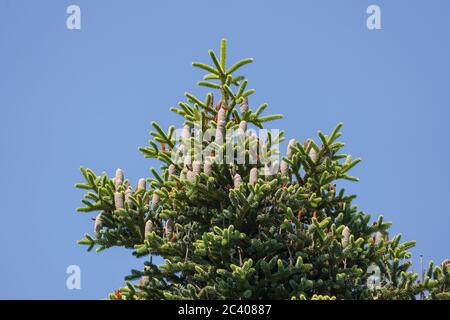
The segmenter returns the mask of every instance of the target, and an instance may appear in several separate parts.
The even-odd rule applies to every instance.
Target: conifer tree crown
[[[371,217],[352,204],[356,196],[348,194],[337,186],[340,180],[358,181],[348,173],[360,160],[341,152],[341,123],[328,135],[319,131],[317,140],[290,140],[285,156],[280,156],[277,145],[284,140],[284,131],[273,134],[269,131],[264,137],[258,136],[253,129],[263,129],[265,123],[283,117],[279,114],[264,116],[266,102],[253,110],[248,98],[256,91],[247,88],[248,80],[239,73],[242,67],[252,62],[251,58],[243,59],[227,67],[226,41],[222,39],[219,57],[210,49],[211,64],[195,62],[191,65],[208,72],[197,85],[212,89],[203,100],[185,92],[186,99],[171,110],[183,118],[182,129],[178,130],[172,125],[165,131],[154,121],[149,146],[139,148],[146,158],[158,159],[162,163],[160,172],[151,167],[152,178],[140,179],[134,189],[120,168],[112,179],[105,172],[98,176],[90,169],[80,168],[86,182],[75,185],[87,190],[79,212],[99,212],[94,221],[94,235],[86,234],[80,243],[98,251],[117,246],[132,249],[135,257],[160,256],[165,262],[157,266],[150,257],[141,270],[133,270],[126,278],[126,286],[109,295],[111,299],[414,299],[419,296],[428,299],[449,299],[449,264],[446,260],[441,266],[430,265],[423,280],[411,271],[411,254],[407,251],[415,245],[414,241],[400,242],[400,235],[390,238],[388,232],[390,224],[381,216],[371,223]],[[207,140],[204,134],[212,131]]]

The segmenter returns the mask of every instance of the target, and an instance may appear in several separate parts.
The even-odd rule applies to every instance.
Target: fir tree
[[[222,39],[219,57],[210,49],[211,65],[194,61],[193,66],[208,72],[198,84],[211,89],[204,100],[185,92],[186,100],[171,110],[183,118],[182,145],[178,143],[174,125],[166,131],[153,121],[150,145],[139,149],[146,157],[162,161],[161,171],[151,169],[153,178],[140,179],[134,189],[120,168],[112,179],[105,172],[98,176],[90,169],[80,168],[86,182],[75,186],[87,190],[80,212],[98,212],[94,224],[94,235],[87,234],[79,243],[99,251],[116,246],[132,249],[135,257],[160,256],[165,262],[157,266],[150,258],[140,270],[134,270],[126,278],[126,286],[109,295],[111,299],[417,299],[450,299],[450,263],[447,259],[439,266],[430,265],[423,279],[411,270],[411,254],[407,251],[415,245],[414,241],[400,242],[400,235],[390,238],[388,232],[391,223],[379,217],[372,223],[370,215],[359,210],[353,203],[355,197],[336,187],[340,180],[358,181],[348,172],[361,161],[341,152],[344,143],[340,142],[342,123],[327,135],[319,131],[317,140],[290,140],[277,172],[268,172],[270,161],[266,158],[277,154],[271,147],[283,141],[283,131],[273,137],[269,132],[265,140],[249,133],[251,126],[261,129],[266,122],[281,118],[281,115],[262,116],[267,104],[252,109],[247,98],[255,92],[247,87],[248,79],[236,73],[253,59],[243,59],[227,68],[226,41]],[[211,156],[197,159],[188,146],[195,145],[197,132],[214,131],[213,143],[200,141],[201,147],[212,146]],[[227,148],[231,148],[233,164],[221,163]],[[245,145],[244,164],[237,163],[235,158],[241,147]],[[239,139],[227,139],[227,130],[236,130]],[[257,153],[252,155],[249,150],[256,147]]]

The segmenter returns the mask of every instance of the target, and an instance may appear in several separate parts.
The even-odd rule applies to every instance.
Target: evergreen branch
[[[252,58],[247,58],[239,61],[230,67],[226,72],[227,75],[229,75],[243,66],[254,61],[253,60]]]
[[[218,84],[206,81],[200,81],[196,83],[198,84],[196,85],[208,87],[216,89],[221,89],[221,86]]]
[[[192,66],[200,68],[209,72],[215,75],[220,75],[219,71],[213,67],[207,64],[199,62],[192,62]]]
[[[209,50],[208,52],[212,60],[218,71],[220,75],[225,75],[224,71],[216,55],[213,50]]]

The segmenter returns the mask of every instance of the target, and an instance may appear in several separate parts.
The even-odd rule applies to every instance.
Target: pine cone
[[[285,161],[283,159],[280,165],[280,170],[282,175],[284,176],[288,176],[289,172],[289,164]]]
[[[152,208],[155,209],[158,204],[160,200],[160,197],[158,193],[157,194],[158,189],[157,189],[153,192],[152,199]]]
[[[244,135],[246,133],[247,129],[247,122],[243,120],[243,121],[240,122],[239,126],[239,130],[240,130],[239,134],[243,134]]]
[[[318,155],[317,151],[312,147],[311,148],[309,152],[309,156],[314,163],[317,161]]]
[[[292,157],[294,150],[292,149],[296,144],[297,143],[295,139],[291,139],[288,144],[287,153],[287,157],[290,158]]]
[[[206,160],[205,159],[204,168],[204,173],[208,175],[212,172],[212,165],[210,161]]]
[[[182,138],[183,140],[187,140],[190,139],[191,135],[191,129],[189,125],[184,125],[182,133]]]
[[[189,170],[188,172],[187,170],[187,180],[192,183],[195,181],[195,176],[194,172]]]
[[[376,244],[384,240],[385,239],[384,235],[380,232],[377,232],[374,238],[374,243]]]
[[[118,189],[123,182],[124,178],[124,174],[122,170],[122,169],[119,168],[116,170],[115,177],[113,180],[115,185],[116,190]]]
[[[139,284],[140,285],[144,287],[145,287],[149,284],[150,280],[149,276],[145,275],[140,279]],[[146,266],[144,266],[144,272],[149,271],[150,269],[150,267]]]
[[[130,196],[132,195],[132,191],[130,186],[129,185],[125,192],[125,203],[128,203],[129,206],[131,203]]]
[[[222,144],[226,141],[224,141],[223,129],[219,127],[216,128],[215,138],[215,142],[219,145],[224,145]]]
[[[240,112],[243,114],[247,112],[248,112],[249,108],[248,101],[247,97],[244,97],[242,102],[240,104]]]
[[[342,238],[341,243],[343,248],[346,248],[349,244],[350,239],[349,239],[351,234],[350,230],[346,225],[342,232]]]
[[[256,168],[252,168],[250,172],[249,183],[254,186],[255,185],[256,185],[258,177],[258,169]]]
[[[450,268],[450,259],[446,259],[441,263],[442,267],[442,268],[446,269]]]
[[[146,180],[144,178],[140,178],[142,179],[139,179],[137,189],[140,190],[146,190]]]
[[[183,169],[180,173],[180,180],[183,181],[187,180],[187,174],[188,170],[187,169]]]
[[[186,151],[186,145],[184,144],[180,144],[178,148],[178,156],[180,157],[184,156],[184,155]]]
[[[226,124],[226,110],[223,108],[221,108],[218,113],[217,123],[217,127],[223,129],[225,128]]]
[[[186,167],[190,166],[192,162],[192,158],[190,152],[188,152],[185,157],[184,159],[184,163],[183,161],[185,167]]]
[[[200,174],[201,170],[201,168],[202,166],[200,161],[197,160],[193,162],[193,170],[194,174]]]
[[[150,220],[148,220],[145,225],[145,238],[146,240],[148,236],[152,231],[153,233],[153,222]]]
[[[234,188],[237,189],[241,186],[242,182],[242,178],[239,174],[235,174],[234,177]]]
[[[172,181],[172,177],[171,177],[175,172],[176,168],[172,163],[168,168],[168,180],[171,181]]]
[[[173,220],[170,218],[169,218],[166,223],[165,229],[165,233],[167,237],[171,235],[173,231],[175,226]]]
[[[95,219],[94,226],[94,231],[95,233],[99,233],[103,226],[103,223],[101,219],[101,214],[98,214]]]
[[[115,192],[114,195],[114,201],[116,209],[123,209],[124,207],[124,203],[123,196],[121,192]]]

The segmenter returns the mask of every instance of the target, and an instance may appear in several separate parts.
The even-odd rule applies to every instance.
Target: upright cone
[[[142,179],[139,179],[137,189],[140,190],[146,190],[146,180],[144,178],[140,178]]]
[[[204,172],[207,176],[208,175],[212,172],[212,165],[210,161],[209,160],[205,160],[204,167]]]
[[[384,241],[384,237],[382,233],[381,232],[377,232],[374,238],[374,241],[376,244],[382,241]]]
[[[240,104],[240,112],[243,114],[247,112],[248,112],[249,108],[248,104],[248,100],[247,97],[244,97],[242,102]]]
[[[243,120],[242,120],[239,125],[239,131],[240,131],[239,133],[243,135],[245,135],[245,134],[247,130],[247,122]]]
[[[129,206],[131,203],[131,202],[130,198],[132,194],[132,191],[130,186],[128,186],[125,192],[125,204],[126,202]]]
[[[172,175],[175,174],[176,168],[173,164],[171,164],[168,169],[168,180],[171,181],[172,181]]]
[[[292,157],[294,151],[292,147],[294,147],[296,143],[296,140],[295,139],[291,139],[288,144],[287,153],[287,157],[290,158]]]
[[[194,174],[200,174],[201,170],[201,168],[202,166],[200,161],[197,160],[193,162],[193,170]]]
[[[189,139],[191,136],[191,130],[189,125],[184,125],[182,133],[182,139],[185,140]]]
[[[115,177],[114,181],[116,189],[118,189],[121,184],[123,183],[124,179],[124,174],[122,169],[119,168],[116,170]]]
[[[103,226],[103,224],[101,218],[101,214],[98,214],[95,219],[94,226],[94,231],[95,233],[99,233]]]
[[[235,174],[234,177],[234,188],[237,189],[241,186],[242,182],[242,179],[240,175],[239,174]]]
[[[175,225],[174,224],[173,220],[170,218],[169,218],[166,223],[165,228],[165,233],[166,237],[170,237],[170,236],[174,230]]]
[[[152,231],[153,233],[153,222],[150,220],[148,220],[145,225],[145,238],[146,240],[148,236]]]
[[[350,237],[351,233],[349,228],[346,225],[342,232],[342,247],[345,248],[349,245],[350,241]]]
[[[160,197],[158,193],[157,194],[158,189],[157,189],[153,192],[152,199],[152,208],[155,209],[158,204],[160,200]]]
[[[285,161],[283,159],[280,165],[280,170],[282,175],[284,176],[288,176],[289,172],[289,164]]]
[[[120,209],[124,208],[124,203],[123,196],[121,192],[115,192],[114,197],[114,201],[116,209]]]
[[[256,168],[252,168],[250,171],[249,183],[254,186],[255,185],[256,185],[258,177],[258,169]]]
[[[192,183],[195,181],[195,175],[193,171],[189,170],[188,172],[187,170],[187,180]]]
[[[309,152],[309,156],[314,163],[317,162],[318,154],[316,150],[312,147],[311,148]]]
[[[218,111],[217,122],[217,127],[223,129],[221,130],[225,129],[226,123],[226,110],[224,108],[220,108],[219,113]]]

